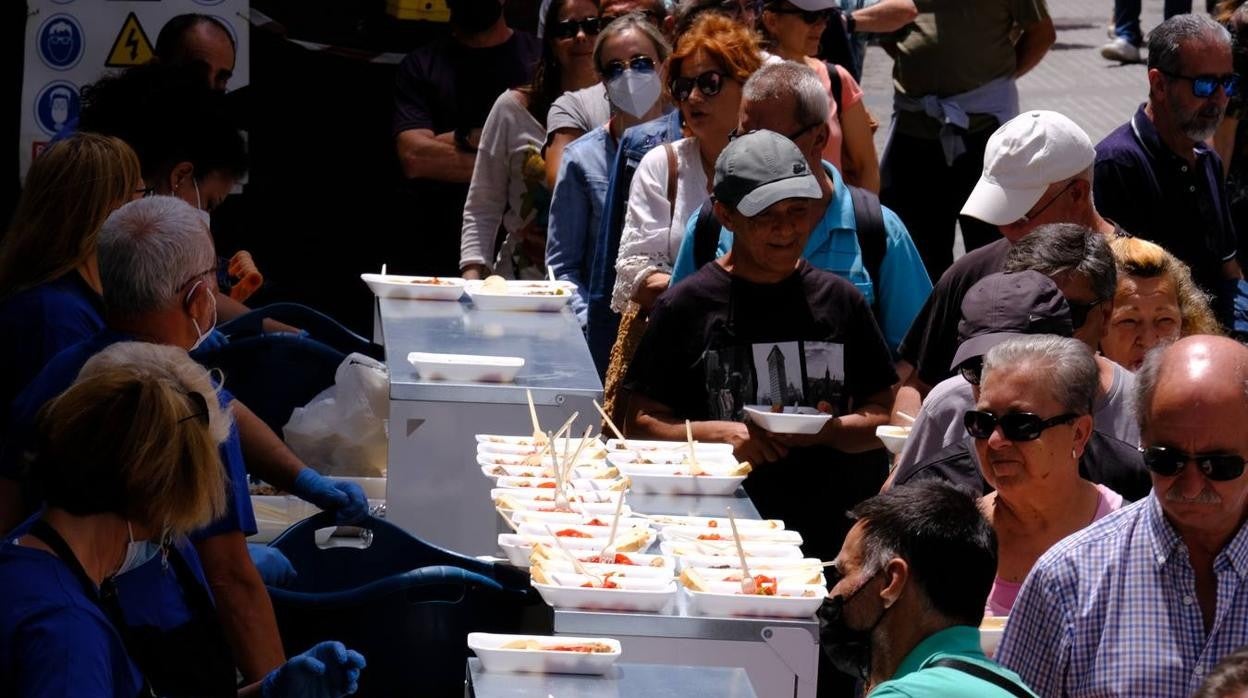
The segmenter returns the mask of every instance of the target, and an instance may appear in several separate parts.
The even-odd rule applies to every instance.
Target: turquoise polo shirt
[[[919,253],[902,221],[889,208],[881,207],[886,236],[884,256],[879,269],[880,278],[873,281],[864,266],[857,236],[857,225],[851,195],[840,174],[831,164],[824,162],[824,169],[832,179],[835,192],[821,219],[810,235],[802,255],[812,266],[829,271],[849,281],[863,294],[870,306],[878,304],[879,316],[877,321],[890,349],[895,353],[933,288]],[[673,267],[671,286],[696,271],[693,246],[693,232],[698,216],[691,214]],[[732,247],[733,233],[722,227],[715,256],[723,256]]]
[[[961,698],[1013,698],[1011,694],[993,684],[951,667],[924,668],[940,658],[954,658],[981,666],[1026,688],[1020,676],[987,659],[981,648],[978,628],[959,624],[938,632],[924,639],[904,658],[892,678],[880,684],[869,694],[869,698],[911,697],[915,698],[957,696]]]

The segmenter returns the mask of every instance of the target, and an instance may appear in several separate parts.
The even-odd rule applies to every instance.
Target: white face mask
[[[151,560],[161,555],[162,551],[161,546],[151,540],[139,541],[134,540],[131,524],[127,520],[127,527],[129,538],[124,559],[114,576],[118,576],[142,566]]]
[[[210,213],[206,210],[203,209],[199,189],[196,181],[192,177],[192,181],[195,189],[197,203],[196,204],[197,212],[206,227],[211,228],[210,220]]]
[[[197,339],[193,345],[187,351],[195,351],[204,341],[209,335],[215,327],[217,320],[217,314],[215,296],[207,286],[205,286],[206,291],[212,301],[213,309],[212,313],[213,317],[212,323],[205,329],[201,330],[196,319],[192,317],[192,322],[197,334]],[[191,298],[197,288],[205,284],[202,280],[196,282],[188,292],[184,304],[189,304]]]
[[[658,99],[661,89],[660,79],[656,71],[639,71],[629,68],[608,82],[606,86],[608,96],[612,105],[618,109],[638,119],[642,118],[654,105]]]

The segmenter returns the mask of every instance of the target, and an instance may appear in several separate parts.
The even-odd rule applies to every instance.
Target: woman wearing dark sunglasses
[[[834,165],[848,184],[878,192],[880,188],[879,165],[874,143],[870,118],[862,101],[863,91],[846,68],[827,63],[817,58],[821,39],[836,3],[829,0],[769,0],[764,3],[758,26],[768,44],[768,49],[786,60],[803,63],[815,71],[828,94],[830,136],[823,152],[823,158]],[[838,80],[837,90],[833,89],[833,79]]]
[[[997,533],[999,545],[998,573],[987,602],[990,615],[1008,616],[1026,576],[1038,558],[1056,542],[1123,506],[1123,496],[1104,486],[1082,479],[1079,463],[1094,427],[1090,412],[1098,384],[1098,369],[1090,349],[1079,340],[1051,335],[1035,335],[1009,340],[992,348],[984,357],[978,404],[964,416],[967,433],[972,437],[985,481],[996,490],[983,497],[981,505]]]
[[[481,278],[494,272],[510,278],[544,279],[547,217],[550,199],[541,147],[545,144],[547,114],[554,100],[567,91],[588,87],[598,80],[592,62],[593,39],[599,31],[599,5],[597,0],[553,0],[547,10],[542,57],[530,86],[506,91],[496,100],[483,128],[464,212],[461,240],[460,269],[465,279]],[[496,252],[494,243],[500,226],[507,232],[502,245]]]
[[[736,22],[714,12],[700,16],[678,42],[665,67],[664,75],[669,94],[681,112],[689,137],[650,152],[641,160],[633,179],[616,265],[617,276],[611,306],[615,312],[624,313],[632,303],[647,312],[668,284],[672,265],[684,235],[687,221],[706,199],[715,162],[736,127],[743,83],[762,63],[761,49],[753,32]]]
[[[619,140],[626,129],[659,116],[664,107],[659,69],[670,51],[666,41],[644,14],[637,12],[618,17],[600,33],[594,49],[594,62],[604,85],[611,112],[609,121],[572,142],[563,151],[552,199],[546,250],[547,265],[558,279],[571,281],[577,286],[571,303],[583,326],[586,321],[586,292],[605,200]]]

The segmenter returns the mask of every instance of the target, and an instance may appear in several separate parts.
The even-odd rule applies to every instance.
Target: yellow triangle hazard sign
[[[136,15],[132,11],[127,17],[111,48],[105,64],[106,67],[127,67],[147,63],[153,56],[153,48]]]

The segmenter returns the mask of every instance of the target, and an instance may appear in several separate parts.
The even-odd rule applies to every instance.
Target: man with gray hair
[[[1137,411],[1142,435],[1144,461],[1151,473],[1154,488],[1150,496],[1109,516],[1056,544],[1034,565],[1016,601],[997,656],[998,662],[1018,672],[1040,696],[1191,696],[1221,658],[1248,644],[1248,526],[1248,477],[1244,476],[1248,439],[1248,348],[1230,339],[1196,335],[1153,351],[1146,359],[1137,383]]]
[[[1186,14],[1172,17],[1152,31],[1149,41],[1148,69],[1149,97],[1129,121],[1112,132],[1096,146],[1094,191],[1098,209],[1137,236],[1161,245],[1189,266],[1195,281],[1221,305],[1220,320],[1227,323],[1230,285],[1244,276],[1236,257],[1240,250],[1232,223],[1222,161],[1206,143],[1221,122],[1229,99],[1240,87],[1240,78],[1233,71],[1230,37],[1226,29],[1206,16]]]
[[[802,255],[812,266],[832,272],[854,284],[870,303],[890,349],[895,352],[932,288],[915,245],[901,220],[868,192],[847,186],[835,167],[821,158],[829,133],[827,122],[829,108],[827,91],[811,69],[794,61],[768,63],[755,72],[743,86],[738,134],[764,129],[787,135],[802,151],[824,194],[810,209],[809,236]],[[692,216],[673,268],[672,285],[732,248],[733,234],[707,210]]]
[[[230,484],[225,515],[194,535],[183,556],[199,561],[215,602],[215,618],[203,618],[185,583],[156,558],[117,578],[117,597],[127,623],[140,635],[156,632],[161,639],[133,655],[145,675],[162,694],[191,694],[208,684],[196,667],[210,672],[225,664],[239,669],[248,681],[259,681],[285,660],[266,588],[247,548],[245,537],[257,531],[248,488],[249,472],[324,509],[336,511],[340,521],[355,520],[367,512],[367,499],[357,485],[331,482],[305,466],[259,418],[222,388],[218,398],[230,411],[235,424],[220,451]],[[14,403],[0,461],[0,530],[9,531],[39,504],[38,493],[27,489],[25,501],[14,495],[31,482],[30,474],[23,472],[25,451],[32,443],[34,419],[44,404],[70,386],[83,365],[95,354],[116,342],[140,340],[191,350],[203,341],[215,325],[216,258],[208,228],[195,208],[175,197],[151,197],[128,203],[109,216],[100,232],[97,251],[104,298],[106,329],[56,355]],[[256,561],[262,565],[282,563],[268,555]]]

